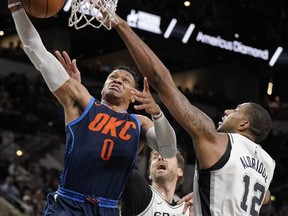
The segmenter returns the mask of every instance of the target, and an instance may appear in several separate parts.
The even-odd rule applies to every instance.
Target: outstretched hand
[[[181,203],[185,202],[185,206],[184,206],[182,214],[183,213],[184,215],[189,208],[189,216],[193,216],[193,193],[190,193],[188,194],[178,201],[177,204],[181,204]]]
[[[117,6],[117,2],[112,1],[100,0],[96,1],[90,0],[90,3],[95,6],[96,9],[99,10],[99,14],[95,15],[97,16],[97,20],[103,24],[107,29],[115,28],[119,24],[119,20],[123,21],[122,20],[116,13],[115,11]]]
[[[161,111],[159,107],[156,103],[153,97],[150,92],[149,88],[149,84],[147,79],[148,78],[144,77],[144,87],[143,92],[139,91],[136,89],[131,89],[132,94],[134,95],[134,99],[140,103],[142,104],[138,105],[134,105],[134,108],[137,110],[144,110],[148,113],[152,115],[158,115]]]
[[[80,82],[81,82],[81,74],[78,68],[77,69],[76,59],[73,59],[71,62],[71,59],[66,51],[63,51],[62,54],[57,50],[56,52],[55,50],[55,55],[56,55],[59,61],[65,69],[69,76],[74,79]]]

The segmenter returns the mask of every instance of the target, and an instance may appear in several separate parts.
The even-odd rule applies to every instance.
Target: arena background
[[[274,215],[288,215],[287,151],[288,139],[288,54],[288,3],[284,0],[269,1],[265,0],[257,1],[237,0],[232,2],[227,0],[214,1],[210,0],[191,0],[189,7],[184,7],[184,0],[119,0],[117,11],[119,15],[130,23],[133,29],[155,52],[170,70],[176,83],[192,102],[203,110],[217,122],[225,109],[246,101],[253,101],[261,104],[267,108],[273,118],[273,130],[263,146],[272,156],[276,162],[275,176],[271,185],[271,192],[273,196]],[[62,157],[64,146],[64,130],[62,109],[49,92],[45,84],[24,53],[5,1],[0,1],[0,8],[0,144],[0,157],[1,165],[0,184],[4,183],[7,176],[13,174],[16,178],[15,184],[21,191],[21,197],[10,200],[10,204],[0,198],[0,213],[8,215],[8,209],[19,209],[32,215],[31,208],[36,212],[44,203],[46,193],[57,185],[57,177],[62,165]],[[124,44],[114,30],[96,29],[89,26],[79,30],[68,26],[68,19],[70,15],[69,5],[67,1],[67,11],[61,10],[56,16],[46,19],[31,18],[49,50],[66,50],[72,57],[77,59],[83,78],[83,82],[94,95],[98,95],[107,74],[114,66],[124,64],[136,68]],[[191,190],[194,160],[194,154],[190,137],[170,115],[162,104],[158,101],[175,128],[180,148],[184,151],[187,162],[185,184],[177,191],[180,196]],[[148,149],[144,149],[137,163],[138,169],[147,176],[147,159]],[[15,173],[15,163],[20,163],[22,168]],[[16,156],[15,151],[20,149],[20,156]],[[41,202],[34,202],[38,195]]]

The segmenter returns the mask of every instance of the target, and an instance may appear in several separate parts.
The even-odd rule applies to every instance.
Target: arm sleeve
[[[121,215],[125,216],[132,215],[137,215],[144,211],[149,204],[152,198],[152,191],[149,184],[145,178],[145,177],[140,174],[135,168],[129,175],[128,179],[121,198]]]
[[[147,140],[149,147],[150,147],[158,152],[162,157],[167,158],[171,158],[175,156],[177,152],[177,142],[176,135],[174,130],[167,119],[166,118],[164,114],[162,113],[161,117],[157,119],[153,118],[154,126],[154,127],[149,128],[146,134]]]
[[[50,91],[54,92],[64,84],[69,78],[69,76],[61,64],[51,53],[47,51],[42,42],[40,36],[30,21],[25,12],[23,8],[11,13],[14,20],[17,32],[24,46],[24,50],[35,67],[36,69],[40,71],[44,79],[50,90]]]

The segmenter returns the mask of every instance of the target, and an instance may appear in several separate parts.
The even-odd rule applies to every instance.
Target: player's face
[[[244,103],[237,106],[236,109],[229,109],[224,111],[224,116],[222,117],[222,121],[219,122],[218,125],[217,131],[219,132],[230,133],[236,132],[239,130],[237,129],[240,123],[248,119],[247,118],[246,115],[245,116],[247,105],[248,107],[248,103]]]
[[[101,93],[103,98],[112,98],[121,99],[119,98],[127,99],[128,103],[132,96],[130,89],[135,87],[135,80],[131,73],[128,72],[124,70],[115,70],[108,76],[105,83]]]
[[[162,183],[169,181],[177,180],[178,178],[178,169],[179,171],[176,155],[175,157],[166,159],[162,158],[158,152],[154,152],[154,153],[151,158],[150,171],[150,177],[153,182]]]

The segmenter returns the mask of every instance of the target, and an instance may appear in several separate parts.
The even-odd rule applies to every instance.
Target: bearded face
[[[172,181],[176,180],[177,182],[178,177],[177,173],[179,168],[178,169],[178,165],[176,157],[171,158],[167,159],[162,158],[159,154],[160,153],[154,153],[154,154],[151,159],[150,170],[150,177],[153,182],[161,184],[162,183],[164,183],[168,181]]]

